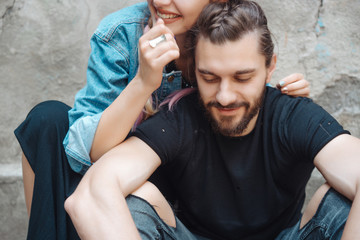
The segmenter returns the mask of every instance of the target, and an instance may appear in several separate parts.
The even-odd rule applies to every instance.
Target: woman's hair
[[[258,35],[259,45],[259,52],[265,57],[266,61],[265,63],[267,67],[270,65],[272,58],[274,49],[274,45],[271,37],[271,33],[268,28],[267,23],[267,19],[261,7],[256,2],[248,0],[231,0],[223,2],[215,2],[206,6],[201,13],[196,23],[189,32],[187,40],[187,46],[189,54],[192,58],[191,66],[194,70],[195,64],[195,51],[200,37],[210,40],[212,43],[220,45],[225,43],[228,41],[235,41],[240,39],[245,35],[249,33],[255,33]],[[196,83],[194,74],[190,78],[193,85],[197,84]]]
[[[152,97],[149,98],[143,109],[141,113],[138,117],[132,129],[133,132],[139,124],[148,118],[156,113],[159,109],[160,108],[166,105],[167,105],[169,110],[172,111],[174,106],[176,105],[179,100],[185,96],[190,94],[196,90],[197,89],[190,87],[192,88],[187,88],[176,91],[170,94],[162,103],[158,104],[153,104],[152,99]]]
[[[157,99],[153,100],[154,94],[152,94],[147,101],[144,106],[141,113],[139,115],[134,124],[132,128],[132,131],[135,131],[137,126],[142,122],[151,116],[158,112],[158,103]]]

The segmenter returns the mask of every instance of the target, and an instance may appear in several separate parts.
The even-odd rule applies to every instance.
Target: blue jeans
[[[158,215],[155,209],[145,200],[133,195],[129,195],[126,199],[129,208],[132,216],[142,239],[143,240],[178,240],[176,239],[185,240],[206,240],[208,239],[196,235],[190,232],[176,216],[176,228],[170,226],[165,223]]]
[[[351,207],[351,202],[331,188],[325,195],[320,204],[314,217],[300,230],[300,220],[292,227],[286,229],[281,232],[275,240],[303,240],[340,239]],[[169,226],[161,220],[153,207],[146,201],[135,196],[131,195],[127,197],[127,203],[140,234],[143,240],[152,240],[156,239],[173,240],[210,240],[208,239],[197,235],[190,232],[181,222],[177,217],[176,220],[176,228]]]
[[[351,202],[346,198],[334,190],[335,189],[330,188],[322,200],[315,214],[311,220],[300,230],[300,219],[295,226],[286,229],[282,231],[276,240],[318,240],[327,239],[331,240],[340,239],[342,235],[344,228],[351,206]]]

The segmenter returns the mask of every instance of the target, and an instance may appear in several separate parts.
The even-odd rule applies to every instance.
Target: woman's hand
[[[171,61],[178,58],[180,54],[179,48],[176,42],[173,34],[170,29],[166,27],[162,19],[159,19],[153,27],[144,33],[144,34],[139,40],[139,67],[138,72],[136,77],[140,79],[145,87],[149,87],[153,91],[157,89],[161,85],[163,68]],[[156,45],[151,46],[149,42],[150,41],[162,35],[165,35],[166,41],[161,42]]]
[[[309,82],[305,79],[304,78],[303,74],[298,73],[294,73],[282,79],[276,86],[283,94],[285,94],[296,97],[309,97],[310,93],[310,86]]]

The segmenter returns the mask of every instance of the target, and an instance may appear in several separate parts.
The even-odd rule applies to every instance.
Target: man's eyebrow
[[[235,75],[249,74],[254,72],[257,70],[254,68],[248,68],[250,69],[245,69],[236,71],[234,74]],[[210,71],[203,69],[197,68],[199,69],[197,69],[199,73],[209,75],[216,75],[216,74]]]
[[[237,71],[236,71],[234,75],[237,75],[248,74],[252,73],[256,71],[256,69],[252,68],[248,68],[250,69],[245,69]]]
[[[217,75],[207,70],[198,68],[199,69],[197,69],[199,73],[209,75]]]

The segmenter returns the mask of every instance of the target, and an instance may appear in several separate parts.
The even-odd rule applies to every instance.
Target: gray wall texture
[[[139,2],[139,0],[80,0],[76,1],[64,0],[0,0],[0,113],[0,233],[1,239],[24,239],[27,225],[25,205],[22,190],[20,161],[21,151],[14,136],[13,131],[33,106],[44,100],[55,99],[72,105],[75,93],[86,83],[85,74],[88,56],[90,51],[89,40],[100,20],[106,15],[123,7]],[[294,72],[302,72],[311,84],[311,97],[337,118],[353,135],[360,137],[360,74],[359,70],[360,58],[360,0],[257,0],[263,7],[268,17],[270,27],[274,35],[277,47],[278,61],[277,70],[273,78],[273,83]]]

